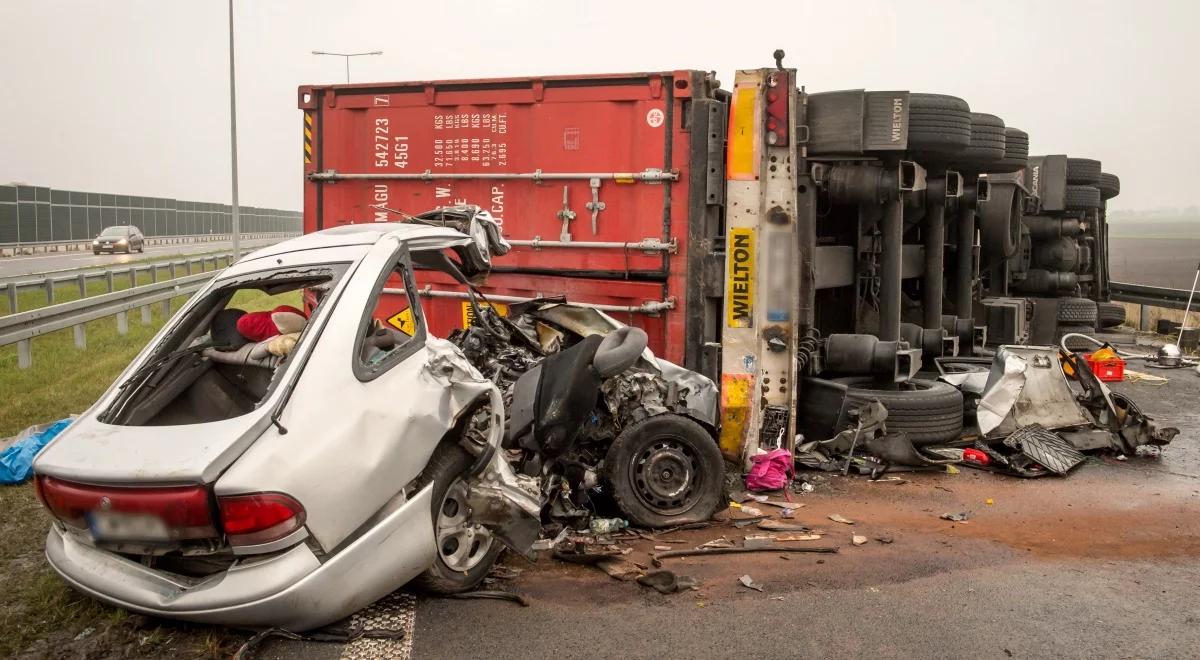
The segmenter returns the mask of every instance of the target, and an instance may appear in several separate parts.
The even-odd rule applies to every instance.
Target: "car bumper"
[[[270,558],[246,562],[205,578],[193,579],[158,571],[96,547],[53,525],[49,533],[45,552],[50,565],[73,587],[99,600],[139,613],[196,622],[243,627],[278,627],[298,631],[314,628],[343,618],[402,586],[431,565],[436,555],[431,512],[432,486],[428,486],[345,548],[322,563],[305,543]]]

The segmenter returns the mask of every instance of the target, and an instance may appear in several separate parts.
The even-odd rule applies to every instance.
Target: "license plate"
[[[98,511],[88,514],[87,519],[89,529],[93,538],[98,541],[124,541],[128,540],[151,541],[163,541],[170,540],[168,529],[161,519],[153,515],[105,511]]]

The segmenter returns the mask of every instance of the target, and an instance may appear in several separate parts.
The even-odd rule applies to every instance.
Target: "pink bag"
[[[746,477],[746,488],[751,491],[770,491],[784,489],[793,471],[793,458],[790,451],[783,449],[775,449],[766,453],[750,456],[752,465]]]

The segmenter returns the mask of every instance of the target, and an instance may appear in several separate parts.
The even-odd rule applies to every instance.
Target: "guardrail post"
[[[171,313],[171,299],[167,299],[162,302],[162,310],[164,321],[170,317]]]
[[[176,262],[172,261],[169,265],[170,278],[173,279],[177,278],[176,271]]]
[[[129,270],[129,278],[130,288],[133,288],[137,286],[136,275],[136,269],[132,267]]]
[[[7,293],[9,309],[9,314],[14,314],[18,312],[17,305],[18,300],[17,296],[18,292],[17,282],[12,282],[7,285]]]
[[[1149,310],[1149,306],[1142,304],[1139,307],[1139,329],[1143,331],[1150,331]]]
[[[128,313],[125,311],[121,311],[116,314],[117,324],[117,330],[120,335],[124,335],[128,333]]]
[[[188,259],[183,263],[185,264],[186,274],[190,276],[193,273],[192,268],[192,259]]]
[[[86,349],[86,331],[85,324],[78,324],[73,326],[74,340],[76,348],[81,350]]]
[[[47,306],[54,304],[54,281],[48,277],[44,281],[44,285],[47,303]]]
[[[152,263],[149,267],[150,274],[152,283],[158,283],[158,266]]]
[[[30,367],[32,362],[31,345],[31,340],[28,339],[17,341],[18,367],[22,369],[26,369]]]
[[[79,298],[83,298],[87,297],[87,285],[86,276],[84,273],[80,273],[78,276]]]
[[[141,312],[141,323],[144,325],[150,325],[152,321],[151,308],[148,304],[140,308]]]

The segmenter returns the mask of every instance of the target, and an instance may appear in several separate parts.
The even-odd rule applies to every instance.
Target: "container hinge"
[[[563,186],[563,206],[561,210],[556,213],[556,217],[562,222],[562,226],[560,234],[560,241],[569,243],[572,239],[569,229],[569,223],[575,219],[577,215],[569,206],[569,186]]]
[[[593,237],[598,235],[598,214],[606,208],[605,203],[599,200],[598,196],[601,180],[597,177],[593,177],[589,181],[592,196],[592,200],[585,205],[587,209],[591,212],[591,228]]]

